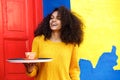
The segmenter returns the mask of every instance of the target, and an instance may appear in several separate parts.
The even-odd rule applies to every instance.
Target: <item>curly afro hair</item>
[[[39,26],[37,28],[34,33],[35,38],[37,36],[43,35],[45,36],[45,40],[50,39],[52,30],[50,29],[49,22],[51,16],[54,11],[58,11],[58,16],[59,14],[61,18],[60,18],[62,26],[61,30],[61,34],[60,37],[62,41],[63,42],[67,44],[77,44],[79,45],[83,40],[83,24],[82,20],[81,20],[76,16],[69,10],[63,6],[62,6],[58,8],[56,8],[54,9],[52,13],[51,13],[43,19],[41,23],[37,25]]]

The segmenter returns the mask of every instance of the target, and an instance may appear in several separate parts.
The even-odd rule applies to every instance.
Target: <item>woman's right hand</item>
[[[36,64],[37,63],[24,63],[24,65],[26,69],[27,72],[30,73],[32,72],[34,67]]]
[[[27,72],[30,73],[32,72],[34,67],[36,64],[37,63],[24,63],[24,65],[26,69]],[[27,59],[35,59],[35,52],[25,52],[25,55]]]

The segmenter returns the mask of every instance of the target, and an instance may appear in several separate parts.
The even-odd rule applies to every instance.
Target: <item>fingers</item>
[[[26,68],[28,68],[32,67],[36,65],[36,63],[23,63]]]
[[[29,66],[35,66],[37,64],[33,63],[28,63]]]
[[[31,73],[33,69],[36,64],[37,63],[24,63],[25,68],[26,66],[26,71],[29,73]]]

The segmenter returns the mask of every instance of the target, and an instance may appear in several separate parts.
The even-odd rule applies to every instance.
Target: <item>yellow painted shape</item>
[[[76,13],[81,16],[86,26],[84,30],[84,40],[79,49],[80,54],[79,55],[80,59],[81,58],[87,59],[91,61],[94,67],[95,67],[99,58],[102,54],[104,52],[111,52],[112,47],[113,45],[117,47],[117,51],[116,53],[118,57],[117,63],[119,64],[113,68],[116,69],[120,69],[120,35],[120,5],[120,0],[71,0],[71,7],[72,11]]]

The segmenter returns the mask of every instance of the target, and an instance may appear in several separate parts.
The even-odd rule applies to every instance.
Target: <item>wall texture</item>
[[[118,0],[85,0],[71,0],[71,9],[79,15],[81,15],[84,22],[85,22],[85,26],[86,25],[84,30],[85,30],[84,40],[82,44],[79,49],[80,54],[79,55],[80,58],[83,58],[91,61],[94,67],[95,67],[97,63],[99,58],[103,53],[104,52],[110,52],[112,48],[113,45],[116,46],[116,53],[118,57],[117,62],[118,63],[117,66],[114,67],[114,69],[120,69],[120,37],[119,38],[120,30],[120,10],[119,12],[120,6],[120,1]]]

